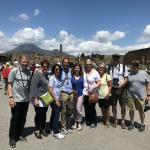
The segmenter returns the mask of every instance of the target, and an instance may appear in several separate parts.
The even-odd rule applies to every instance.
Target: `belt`
[[[69,93],[64,91],[61,91],[61,93],[65,93],[69,95],[70,95],[74,92]]]

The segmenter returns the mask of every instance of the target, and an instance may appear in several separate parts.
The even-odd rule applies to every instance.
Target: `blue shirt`
[[[49,86],[52,87],[55,97],[59,100],[60,99],[61,89],[62,82],[58,79],[54,76],[56,75],[52,75],[49,80]]]
[[[61,81],[62,79],[62,85],[63,83],[61,90],[62,91],[69,93],[72,93],[72,91],[73,93],[71,80],[72,76],[70,68],[68,72],[69,73],[65,73],[64,69],[63,71],[62,69],[62,76]]]
[[[77,81],[74,76],[73,76],[71,80],[72,84],[73,90],[77,91],[78,96],[82,96],[83,94],[84,85],[84,81],[83,77],[80,77]]]

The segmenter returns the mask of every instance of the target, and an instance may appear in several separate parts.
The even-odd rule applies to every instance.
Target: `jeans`
[[[18,136],[21,136],[25,125],[27,113],[29,104],[29,102],[16,102],[16,106],[13,108],[11,108],[11,112],[12,116],[10,121],[9,136],[10,139],[16,139],[20,137]]]
[[[61,111],[60,107],[58,107],[55,103],[54,101],[51,105],[50,103],[50,105],[52,109],[50,120],[49,127],[50,130],[53,130],[53,133],[56,134],[59,132],[59,125],[60,111]]]
[[[35,112],[35,116],[34,120],[35,124],[35,130],[41,130],[45,129],[46,121],[46,113],[48,109],[48,107],[38,107],[34,106]]]

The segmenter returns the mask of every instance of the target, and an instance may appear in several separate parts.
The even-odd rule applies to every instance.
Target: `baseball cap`
[[[41,67],[41,65],[40,64],[36,64],[35,67]]]
[[[14,61],[14,64],[18,64],[18,61]]]
[[[6,65],[10,65],[9,62],[6,62]]]

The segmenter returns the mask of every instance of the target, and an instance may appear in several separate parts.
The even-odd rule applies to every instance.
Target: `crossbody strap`
[[[64,80],[63,81],[61,86],[63,86],[66,80],[68,75],[66,75]]]
[[[25,88],[23,80],[23,78],[20,68],[19,69],[20,74],[23,87]],[[27,73],[27,84],[29,81],[29,77]]]
[[[86,76],[88,87],[88,92],[89,90],[89,83],[87,75],[87,74],[86,72]]]

